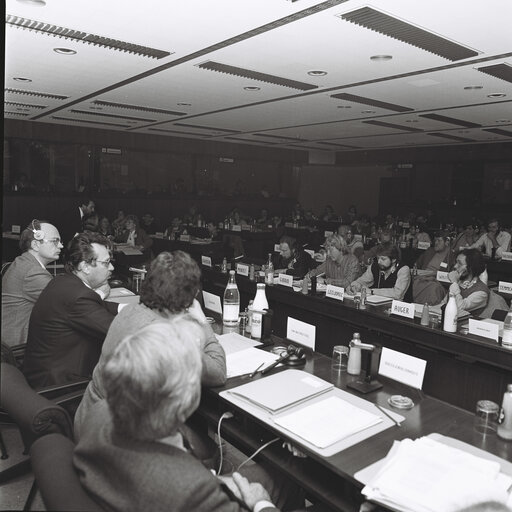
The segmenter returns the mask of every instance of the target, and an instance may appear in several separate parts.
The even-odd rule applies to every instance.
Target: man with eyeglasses
[[[42,291],[52,279],[52,275],[47,271],[46,266],[58,259],[63,247],[57,228],[47,222],[34,219],[21,234],[19,244],[22,254],[13,261],[2,278],[2,342],[10,346],[26,343],[27,339],[29,320],[32,309]]]
[[[501,259],[504,251],[505,252],[510,250],[511,234],[501,230],[498,219],[490,219],[487,228],[487,233],[485,233],[469,248],[474,248],[481,249],[486,256],[497,259]]]
[[[26,351],[23,371],[30,385],[35,388],[56,384],[62,384],[90,377],[100,355],[103,342],[110,325],[118,311],[123,305],[104,301],[97,291],[108,285],[108,281],[113,269],[110,253],[110,241],[101,234],[85,232],[78,235],[70,242],[66,256],[66,273],[55,277],[42,292],[33,309],[30,318]]]

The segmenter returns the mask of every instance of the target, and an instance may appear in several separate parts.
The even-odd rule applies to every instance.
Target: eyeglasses
[[[113,260],[109,259],[104,261],[98,260],[93,260],[96,261],[98,263],[100,263],[107,268],[108,268],[108,267],[111,263],[111,261]]]
[[[61,243],[61,239],[59,238],[55,238],[51,239],[41,239],[41,242],[50,243],[51,243],[56,247],[58,247]]]

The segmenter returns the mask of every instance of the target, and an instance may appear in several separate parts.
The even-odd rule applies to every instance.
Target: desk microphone
[[[265,374],[274,368],[279,364],[286,360],[289,360],[289,364],[292,366],[303,364],[305,361],[305,353],[303,348],[292,346],[294,345],[289,345],[286,353],[270,365],[262,370],[260,374]]]

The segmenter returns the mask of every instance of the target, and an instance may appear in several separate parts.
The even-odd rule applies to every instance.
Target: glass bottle
[[[224,256],[221,267],[221,272],[223,273],[227,273],[227,258],[225,257]]]
[[[451,292],[444,313],[443,330],[446,332],[457,332],[457,306],[456,302],[455,297]]]
[[[350,349],[348,362],[347,369],[347,373],[351,375],[359,375],[361,368],[361,350],[360,346],[361,342],[360,335],[359,333],[354,333],[353,338],[350,343]]]
[[[257,283],[257,289],[256,294],[254,299],[252,307],[253,311],[252,316],[251,335],[253,338],[260,339],[262,335],[263,314],[256,311],[263,311],[268,309],[268,303],[265,292],[265,283]]]
[[[229,275],[229,280],[224,293],[223,318],[223,324],[227,326],[234,326],[238,325],[238,321],[240,308],[240,294],[235,279],[235,270],[230,270]]]
[[[429,313],[430,315],[429,307],[428,303],[425,303],[423,307],[421,320],[420,324],[424,326],[428,326],[429,324]]]
[[[271,285],[275,284],[274,283],[274,267],[272,261],[272,253],[268,253],[268,261],[266,265],[266,271],[265,269],[266,275],[265,280],[266,284]]]

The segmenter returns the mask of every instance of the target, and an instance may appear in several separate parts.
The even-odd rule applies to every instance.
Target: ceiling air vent
[[[205,137],[205,136],[206,135],[195,132],[190,132],[174,130],[157,128],[148,128],[149,131],[159,132],[170,133],[180,135],[187,135]]]
[[[363,121],[363,123],[368,124],[384,127],[401,130],[409,132],[423,132],[423,130],[401,125],[379,121],[370,120],[368,121]]]
[[[48,107],[44,105],[27,104],[23,103],[6,101],[5,103],[4,101],[4,105],[8,105],[14,107],[28,108],[35,109],[43,109]]]
[[[56,116],[51,116],[52,119],[70,122],[82,123],[99,125],[114,126],[124,128],[130,128],[131,126],[129,125],[113,123],[104,122],[96,121],[92,121],[79,119],[75,119],[66,117]]]
[[[449,140],[461,142],[474,142],[474,140],[472,139],[457,136],[443,133],[429,133],[426,135],[428,135]]]
[[[421,117],[433,120],[447,123],[459,126],[470,128],[477,128],[482,125],[478,124],[458,119],[440,115],[436,114],[420,114],[419,117]]]
[[[489,128],[491,129],[486,129],[482,130],[484,131],[497,134],[500,135],[509,136],[507,137],[512,137],[512,131],[502,130],[504,129],[493,128]]]
[[[4,115],[17,116],[25,117],[30,115],[29,113],[25,113],[9,111],[4,111]]]
[[[317,86],[272,75],[242,68],[211,61],[196,66],[202,69],[219,72],[258,81],[299,90],[308,90],[317,89]]]
[[[7,88],[3,90],[6,93],[22,95],[35,96],[43,98],[62,100],[67,99],[68,96],[59,95],[48,93],[33,91]]]
[[[501,64],[491,65],[478,68],[477,69],[482,72],[505,81],[512,83],[512,66],[507,64],[503,63]]]
[[[474,57],[478,55],[478,52],[463,46],[401,20],[368,7],[364,7],[354,11],[340,15],[340,18],[411,45],[447,59],[453,61]]]
[[[199,129],[213,131],[217,132],[230,133],[230,134],[235,133],[239,133],[239,131],[237,130],[225,129],[207,126],[196,125],[184,123],[176,122],[172,124],[175,126],[182,126],[186,127]]]
[[[340,99],[342,100],[381,108],[397,112],[406,112],[413,111],[414,109],[381,101],[346,93],[336,94],[330,96],[333,98]]]
[[[99,100],[93,102],[95,105],[104,106],[115,108],[120,108],[128,110],[134,110],[144,112],[165,114],[179,116],[183,116],[187,114],[185,112],[181,112],[163,109],[154,108],[127,104],[117,103]]]
[[[329,142],[317,142],[317,144],[325,145],[330,146],[341,148],[355,148],[355,146],[341,144]]]
[[[41,22],[11,15],[6,15],[6,23],[10,26],[21,28],[74,41],[80,42],[113,50],[116,50],[150,58],[160,59],[169,56],[170,52],[160,50],[135,44],[117,40],[105,37]]]
[[[269,138],[279,140],[303,141],[307,141],[307,139],[303,139],[298,137],[291,137],[272,135],[255,133],[253,135],[255,136]]]
[[[93,116],[97,116],[118,119],[134,121],[145,122],[155,122],[155,120],[151,119],[136,117],[118,115],[105,113],[87,111],[81,110],[77,110],[73,109],[69,112],[77,114],[83,114]]]

